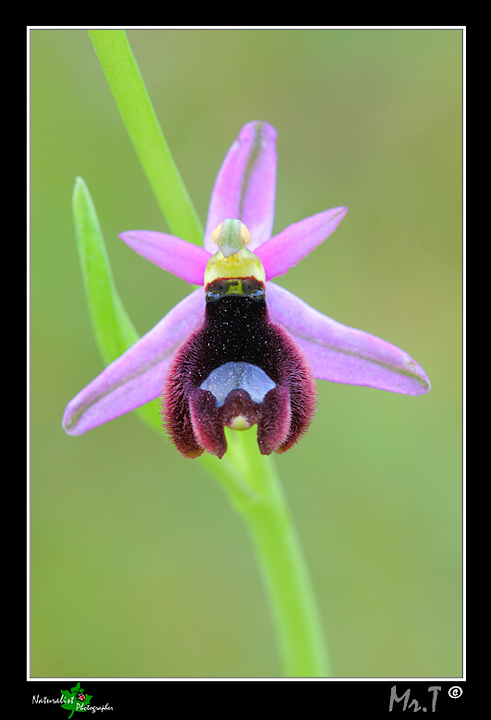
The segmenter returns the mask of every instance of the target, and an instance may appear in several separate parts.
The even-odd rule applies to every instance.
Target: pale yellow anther
[[[266,282],[265,272],[260,259],[244,246],[251,242],[251,236],[245,225],[239,220],[227,219],[218,226],[211,236],[211,240],[219,245],[219,250],[208,260],[204,280],[205,287],[216,279],[222,279],[246,277],[252,277],[264,283]]]
[[[251,243],[251,237],[247,228],[240,220],[232,219],[226,219],[214,230],[211,236],[211,241],[218,245],[224,257],[229,257],[237,253],[245,245]]]

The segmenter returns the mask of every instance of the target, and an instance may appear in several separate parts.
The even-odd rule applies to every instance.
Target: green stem
[[[289,677],[331,677],[330,664],[324,642],[324,633],[307,568],[276,471],[273,458],[260,456],[254,430],[243,432],[227,431],[228,450],[222,460],[206,454],[198,460],[222,485],[235,509],[242,515],[252,537],[269,602],[284,672]],[[171,231],[188,240],[201,243],[202,232],[193,207],[172,159],[124,32],[103,30],[89,32],[128,131]],[[89,305],[98,343],[106,362],[110,361],[121,346],[126,350],[137,337],[115,289],[97,217],[86,186],[79,177],[74,192],[74,214]],[[155,429],[160,429],[155,401],[137,411]]]
[[[124,30],[88,30],[89,35],[108,82],[129,135],[162,212],[172,233],[198,245],[203,243],[203,229],[169,149]]]
[[[256,433],[254,429],[245,432],[227,431],[229,461],[241,470],[247,492],[237,493],[237,487],[228,493],[234,505],[245,521],[253,540],[268,598],[284,673],[287,677],[331,677],[332,673],[319,611],[303,554],[298,538],[276,470],[273,457],[261,456],[258,451]]]

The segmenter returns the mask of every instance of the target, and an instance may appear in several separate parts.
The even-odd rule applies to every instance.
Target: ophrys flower
[[[297,386],[306,388],[303,399],[297,400],[291,387],[286,398],[280,381],[273,379],[258,357],[252,361],[228,354],[217,355],[205,378],[199,372],[180,398],[172,385],[192,340],[202,332],[205,325],[206,295],[204,286],[195,290],[165,315],[159,323],[97,377],[67,405],[62,425],[69,434],[78,435],[134,409],[162,395],[166,381],[164,414],[167,424],[187,407],[188,417],[181,419],[181,435],[184,431],[187,439],[179,448],[179,432],[170,432],[182,454],[194,457],[206,449],[222,457],[225,447],[221,438],[224,423],[238,429],[263,422],[265,429],[267,417],[274,430],[264,433],[272,442],[258,440],[262,452],[287,449],[302,434],[313,415],[311,377],[336,382],[367,386],[417,396],[429,390],[429,381],[421,367],[401,349],[370,334],[340,324],[317,311],[291,293],[269,281],[296,264],[334,231],[348,211],[344,206],[332,209],[297,222],[272,238],[276,172],[275,129],[266,123],[252,122],[245,126],[230,149],[220,170],[212,193],[203,248],[171,235],[148,231],[128,231],[120,237],[142,256],[192,284],[205,285],[205,272],[216,250],[211,235],[225,221],[238,220],[251,234],[247,249],[257,258],[265,277],[245,272],[240,277],[253,279],[265,287],[265,317],[258,326],[264,328],[266,323],[277,329],[286,344],[276,349],[277,367],[289,357],[285,378],[292,371],[291,358],[296,355],[295,368],[300,368],[301,377]],[[192,395],[197,388],[212,395],[206,406],[193,407]],[[240,403],[230,417],[226,414],[228,392]],[[251,298],[256,290],[242,286],[236,296]],[[216,427],[210,437],[205,437],[203,430],[214,419]],[[231,280],[230,274],[221,272],[212,281]],[[194,373],[201,363],[198,356],[187,369]],[[270,404],[271,394],[283,396]],[[229,284],[224,295],[234,297]],[[256,405],[253,413],[249,400]]]

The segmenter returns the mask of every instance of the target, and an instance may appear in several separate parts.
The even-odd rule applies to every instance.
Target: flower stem
[[[203,230],[195,209],[173,159],[127,38],[124,30],[88,30],[89,35],[110,87],[127,130],[160,208],[169,226],[171,233],[196,244],[203,244]]]
[[[223,459],[205,454],[198,460],[221,484],[226,491],[232,504],[244,519],[253,540],[268,597],[285,675],[291,677],[330,677],[331,673],[321,621],[304,558],[276,471],[273,458],[260,455],[254,431],[231,431],[227,433],[228,450]],[[170,153],[124,31],[114,30],[90,30],[89,34],[141,163],[171,231],[183,238],[201,245],[203,233],[192,204]],[[81,179],[77,179],[74,195],[74,215],[88,300],[97,340],[105,361],[110,362],[119,346],[128,347],[138,337],[115,290],[100,228],[87,188]],[[158,431],[160,426],[155,401],[137,410],[144,420]],[[88,253],[96,253],[95,259],[87,259]]]
[[[226,482],[219,477],[234,506],[242,516],[252,537],[268,598],[284,673],[287,677],[331,677],[332,673],[319,612],[308,571],[298,538],[276,470],[273,456],[260,456],[254,430],[243,432],[227,431],[228,450],[225,457],[240,473],[242,481],[239,485],[236,480]]]

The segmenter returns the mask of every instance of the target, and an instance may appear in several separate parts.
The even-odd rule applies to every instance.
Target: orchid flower
[[[203,248],[170,234],[139,230],[124,232],[119,236],[140,255],[191,284],[200,285],[169,311],[157,325],[110,365],[67,405],[62,425],[68,434],[79,435],[163,395],[165,427],[183,456],[196,457],[205,450],[221,457],[226,449],[223,425],[242,430],[257,422],[259,449],[265,454],[287,450],[307,429],[315,410],[315,386],[311,378],[376,388],[411,395],[421,395],[431,388],[424,370],[405,352],[380,338],[334,321],[271,281],[289,270],[332,234],[348,211],[346,207],[335,207],[293,224],[272,238],[276,175],[276,132],[270,124],[255,121],[246,124],[226,155],[212,191]],[[210,327],[212,296],[219,280],[227,281],[220,294],[249,300],[258,290],[265,308],[258,325],[263,344],[272,336],[280,338],[269,372],[265,370],[260,346],[250,355],[224,354],[220,361],[220,335],[225,325]],[[252,287],[235,289],[231,291],[231,279],[252,279]],[[202,357],[207,342],[215,345],[214,359]],[[231,337],[240,338],[243,321],[239,318]],[[234,273],[226,269],[231,263],[238,265]],[[197,377],[182,379],[186,373]],[[245,344],[250,348],[250,333]]]

